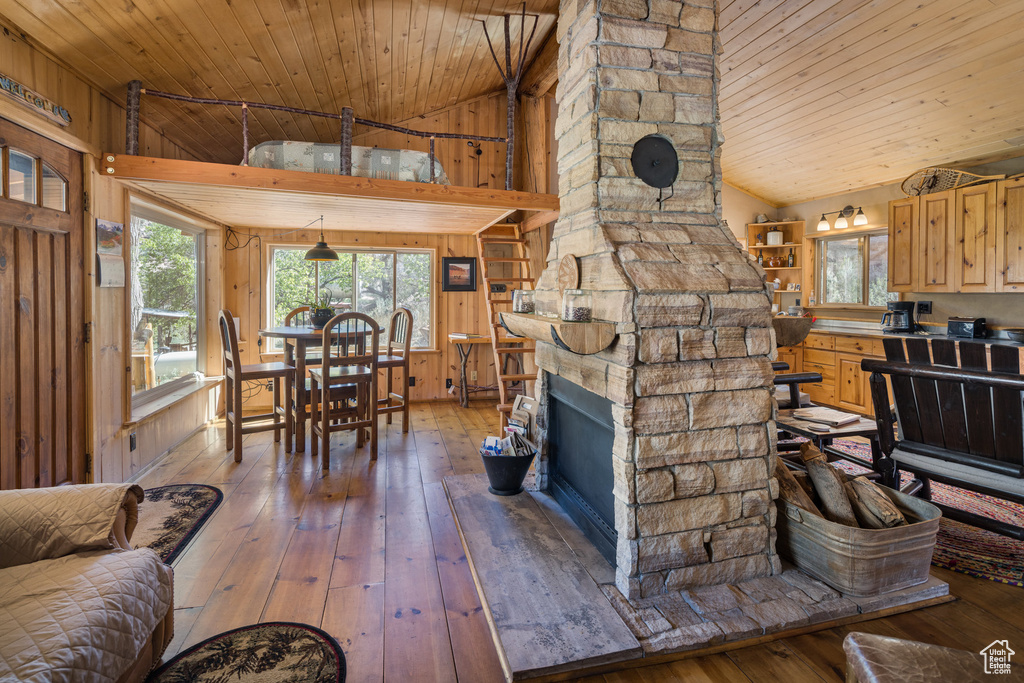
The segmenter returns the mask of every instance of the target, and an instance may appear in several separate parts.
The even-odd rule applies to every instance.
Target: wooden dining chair
[[[294,375],[294,367],[282,362],[243,365],[240,360],[234,318],[229,310],[220,310],[219,325],[224,354],[226,437],[226,450],[234,452],[234,462],[242,462],[242,434],[273,430],[275,442],[280,442],[282,428],[285,433],[286,443],[290,443],[293,425],[290,411],[286,410],[281,401],[282,396],[281,385],[283,380],[285,396],[289,396]],[[273,380],[273,412],[246,416],[242,415],[242,382],[257,380]]]
[[[333,317],[323,328],[323,364],[309,370],[311,382],[311,452],[315,457],[322,448],[324,469],[330,468],[330,433],[347,429],[356,431],[356,447],[361,448],[364,442],[364,430],[369,429],[371,460],[377,460],[378,444],[377,360],[379,351],[379,328],[373,319],[363,313],[347,312]]]
[[[402,412],[402,433],[408,432],[409,424],[410,358],[413,317],[411,311],[404,307],[399,307],[391,316],[388,331],[388,340],[383,354],[377,357],[378,368],[386,369],[386,397],[379,399],[378,412],[387,414],[387,423],[391,425],[391,413]],[[401,393],[393,393],[393,372],[397,369],[402,369]]]

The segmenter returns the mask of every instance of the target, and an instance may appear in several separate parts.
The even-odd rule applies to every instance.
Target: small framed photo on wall
[[[475,257],[442,257],[442,291],[463,292],[471,292],[477,290],[477,262]]]

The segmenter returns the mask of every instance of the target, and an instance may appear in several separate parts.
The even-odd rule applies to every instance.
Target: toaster
[[[986,324],[986,318],[952,317],[948,319],[947,328],[947,336],[955,338],[983,338],[987,337]]]

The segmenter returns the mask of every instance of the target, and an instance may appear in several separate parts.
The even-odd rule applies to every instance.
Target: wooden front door
[[[0,150],[2,154],[2,195],[0,199],[0,489],[31,488],[86,481],[86,383],[83,254],[82,155],[0,118]]]

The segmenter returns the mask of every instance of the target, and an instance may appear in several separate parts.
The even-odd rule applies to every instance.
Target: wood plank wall
[[[413,351],[411,375],[416,376],[416,386],[410,391],[413,401],[450,398],[444,383],[447,377],[458,383],[459,356],[457,350],[448,343],[447,334],[459,331],[487,334],[482,282],[476,292],[441,292],[441,258],[445,256],[476,256],[476,244],[474,236],[352,232],[325,230],[324,235],[329,245],[334,249],[379,247],[430,249],[434,251],[435,331],[435,348],[430,351]],[[260,310],[260,289],[264,287],[263,308],[267,308],[270,293],[265,290],[268,277],[267,262],[270,246],[288,244],[312,245],[319,237],[315,230],[303,230],[275,240],[276,230],[256,228],[237,228],[242,232],[259,236],[262,247],[254,240],[246,248],[224,251],[225,307],[240,319],[239,344],[243,364],[282,359],[280,355],[261,355],[256,343],[259,329],[266,325],[265,312]],[[489,385],[496,381],[490,348],[481,346],[472,352],[466,372],[478,371],[478,384]],[[270,392],[263,390],[245,403],[245,408],[270,405]]]

